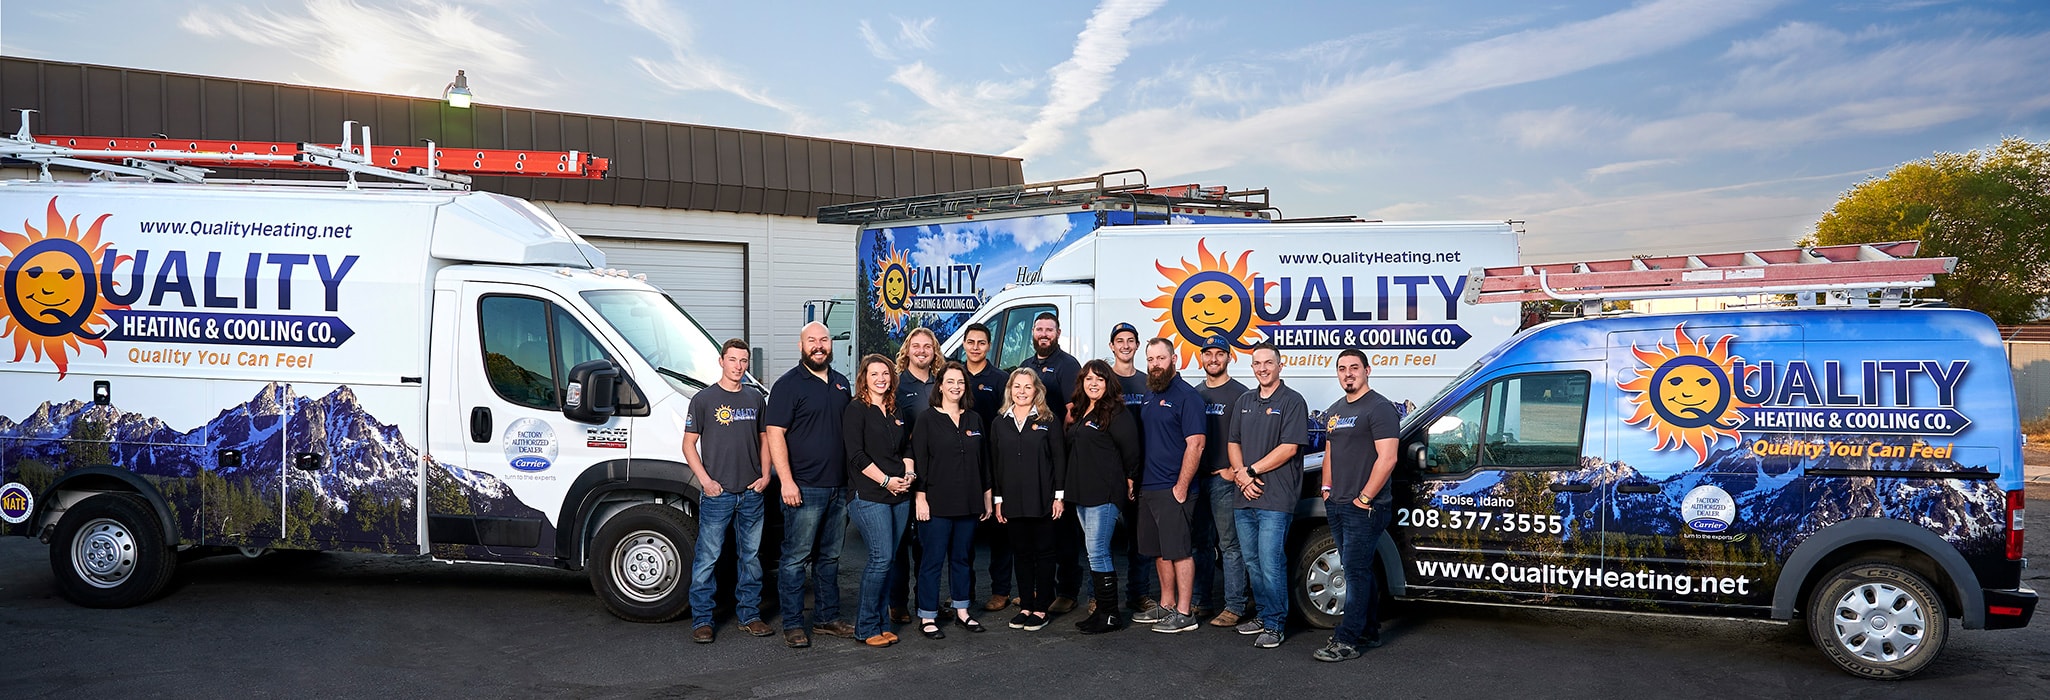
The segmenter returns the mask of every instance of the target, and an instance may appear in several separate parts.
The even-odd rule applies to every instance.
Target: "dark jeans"
[[[1016,573],[1014,557],[1008,533],[1004,528],[987,528],[990,533],[988,539],[989,559],[988,572],[990,579],[990,592],[992,596],[1010,597],[1015,591]]]
[[[1046,612],[1055,596],[1055,520],[1040,518],[1009,518],[1005,525],[1011,540],[1020,588],[1021,610]]]
[[[939,585],[942,569],[946,570],[952,595],[951,608],[968,609],[973,597],[973,537],[977,524],[976,516],[934,517],[915,524],[921,551],[925,553],[920,562],[917,588],[918,616],[923,619],[937,619],[940,604]]]
[[[1122,530],[1124,536],[1125,554],[1127,565],[1127,584],[1124,592],[1128,602],[1134,609],[1143,597],[1157,597],[1155,558],[1142,556],[1138,551],[1136,500],[1120,504],[1124,526]]]
[[[1064,513],[1062,517],[1053,521],[1055,541],[1054,571],[1056,596],[1073,599],[1078,597],[1085,567],[1082,563],[1085,552],[1082,529],[1078,520],[1072,513]]]
[[[690,598],[694,627],[707,627],[713,624],[715,584],[714,569],[723,552],[729,529],[733,530],[736,544],[736,573],[735,610],[738,621],[745,624],[760,620],[760,612],[762,568],[759,553],[765,507],[762,493],[744,489],[738,492],[727,491],[718,496],[703,496],[700,501],[699,535],[691,575]]]
[[[1285,546],[1293,513],[1245,507],[1236,509],[1234,514],[1239,540],[1255,601],[1258,605],[1260,617],[1266,629],[1279,632],[1284,630],[1287,621],[1289,596]]]
[[[1330,530],[1337,548],[1347,584],[1344,613],[1331,639],[1342,644],[1354,645],[1379,639],[1379,595],[1381,587],[1373,565],[1377,545],[1390,521],[1390,508],[1362,509],[1350,500],[1343,503],[1326,502]]]
[[[1210,551],[1206,544],[1215,545],[1215,565],[1221,570],[1223,582],[1223,609],[1241,615],[1246,611],[1249,594],[1249,582],[1238,540],[1234,513],[1235,507],[1241,496],[1235,484],[1216,476],[1205,476],[1206,495],[1198,502],[1196,532],[1198,543],[1198,606],[1213,607],[1217,598],[1208,576],[1204,574],[1204,554]]]
[[[779,566],[778,590],[783,626],[786,630],[806,627],[808,623],[804,612],[803,592],[806,582],[814,583],[815,619],[820,622],[831,622],[839,619],[839,557],[846,527],[845,489],[800,487],[804,505],[782,508],[785,529]]]
[[[912,506],[909,502],[890,504],[871,502],[856,498],[848,506],[849,516],[863,539],[868,553],[859,591],[859,605],[855,625],[857,638],[866,639],[887,631],[887,600],[896,557]]]

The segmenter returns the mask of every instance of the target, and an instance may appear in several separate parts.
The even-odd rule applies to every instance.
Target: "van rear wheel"
[[[694,520],[677,509],[662,505],[644,504],[620,512],[601,527],[589,550],[600,559],[587,567],[593,586],[609,611],[621,619],[634,622],[657,623],[671,621],[687,612],[691,572],[696,545],[696,526]]]
[[[1808,602],[1807,615],[1811,640],[1840,668],[1853,675],[1876,680],[1901,680],[1918,673],[1938,656],[1947,637],[1948,619],[1943,600],[1925,577],[1914,570],[1888,562],[1870,560],[1853,562],[1836,569],[1815,588]]]
[[[83,500],[66,511],[53,534],[51,563],[60,594],[75,604],[93,608],[118,608],[134,606],[152,600],[164,590],[176,569],[177,557],[165,541],[165,534],[156,511],[138,495],[126,493],[103,493]]]

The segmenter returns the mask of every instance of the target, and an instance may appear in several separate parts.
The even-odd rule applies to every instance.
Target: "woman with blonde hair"
[[[1055,595],[1055,520],[1062,516],[1066,457],[1061,420],[1049,407],[1045,391],[1035,371],[1020,368],[1008,375],[1004,405],[994,425],[990,426],[992,499],[996,517],[1004,525],[1012,542],[1021,591],[1020,611],[1007,626],[1034,632],[1047,625],[1048,612]]]

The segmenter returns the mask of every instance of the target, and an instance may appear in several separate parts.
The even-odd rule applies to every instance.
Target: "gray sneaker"
[[[1313,653],[1313,659],[1322,662],[1339,662],[1359,658],[1363,654],[1354,646],[1334,641],[1328,642],[1326,646]]]
[[[1151,629],[1155,632],[1172,634],[1194,630],[1199,626],[1194,616],[1171,611],[1168,616],[1154,624]]]
[[[1258,634],[1265,630],[1264,625],[1260,619],[1256,618],[1249,618],[1244,621],[1236,625],[1234,629],[1238,634],[1245,635],[1253,635]]]
[[[1270,629],[1264,629],[1254,642],[1254,646],[1260,648],[1275,648],[1281,645],[1284,640],[1284,635],[1281,631]]]
[[[1172,612],[1157,604],[1131,616],[1130,620],[1135,623],[1142,624],[1152,624],[1160,622],[1168,618]]]

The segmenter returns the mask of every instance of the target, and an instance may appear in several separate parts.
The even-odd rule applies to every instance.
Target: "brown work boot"
[[[1005,609],[1011,605],[1013,600],[1010,596],[1000,595],[992,595],[984,606],[984,610],[989,611],[1000,611]]]
[[[1052,614],[1063,614],[1074,610],[1076,603],[1074,599],[1066,597],[1057,597],[1049,606],[1048,612]]]
[[[1240,614],[1229,610],[1225,610],[1217,615],[1208,622],[1209,626],[1222,627],[1235,627],[1242,619]]]
[[[911,616],[908,609],[900,607],[891,607],[889,613],[889,618],[893,623],[900,624],[908,624],[911,620]]]
[[[811,641],[807,632],[801,628],[784,630],[784,638],[787,646],[791,648],[807,648],[811,646]]]
[[[739,627],[748,634],[755,637],[766,637],[774,634],[774,630],[762,620],[758,619],[743,625]]]
[[[714,629],[710,626],[700,626],[693,629],[691,635],[692,641],[701,644],[715,642],[715,634]]]
[[[854,627],[845,621],[837,620],[815,625],[815,631],[831,636],[847,639],[854,639],[856,633]]]

